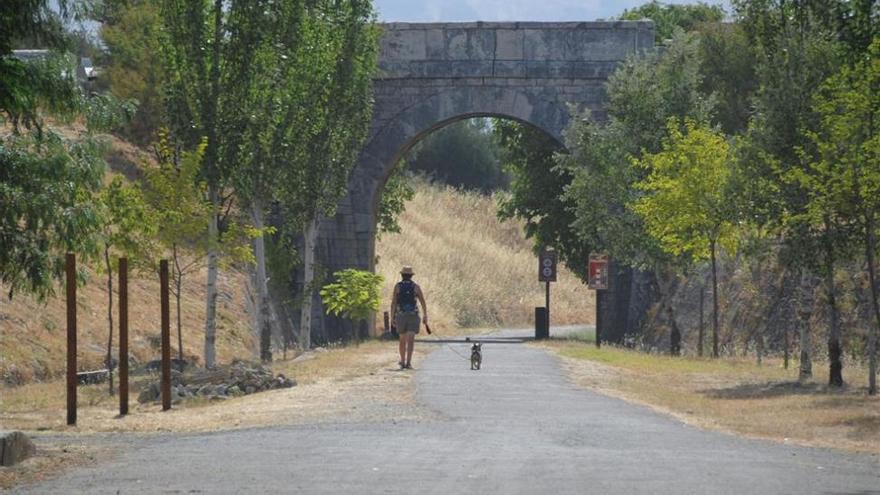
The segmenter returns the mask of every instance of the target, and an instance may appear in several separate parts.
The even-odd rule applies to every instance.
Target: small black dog
[[[481,348],[482,343],[474,343],[471,348],[471,356],[470,360],[471,364],[471,370],[480,370],[481,368],[482,357]]]

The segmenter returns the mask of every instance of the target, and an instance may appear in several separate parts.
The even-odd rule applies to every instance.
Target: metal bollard
[[[547,307],[535,307],[535,339],[540,340],[549,338],[549,328],[547,318]]]

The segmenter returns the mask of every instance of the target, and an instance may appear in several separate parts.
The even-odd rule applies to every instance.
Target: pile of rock
[[[296,386],[295,380],[286,377],[282,374],[275,375],[267,368],[259,364],[236,360],[231,365],[221,366],[210,370],[198,369],[182,373],[172,370],[172,402],[179,402],[185,399],[196,397],[203,397],[212,400],[223,400],[233,397],[269,390]],[[138,401],[142,403],[157,401],[161,399],[161,388],[160,381],[155,380],[141,390]]]

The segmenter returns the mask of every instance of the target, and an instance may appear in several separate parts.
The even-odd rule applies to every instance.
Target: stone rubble
[[[212,370],[198,369],[181,373],[172,369],[172,403],[179,403],[184,400],[200,397],[218,401],[269,390],[292,387],[296,385],[296,381],[281,374],[275,376],[272,371],[260,364],[237,360],[230,365],[220,366]],[[161,385],[159,380],[154,380],[142,389],[138,398],[139,403],[155,402],[161,400]]]

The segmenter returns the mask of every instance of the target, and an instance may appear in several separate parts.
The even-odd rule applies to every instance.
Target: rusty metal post
[[[77,319],[76,296],[76,268],[75,253],[66,253],[66,293],[67,315],[67,418],[67,425],[75,425],[77,420]]]
[[[170,354],[170,321],[169,298],[169,269],[167,260],[160,260],[160,284],[161,306],[161,353],[162,369],[161,382],[162,410],[168,410],[171,408],[171,377]]]
[[[119,307],[119,395],[120,400],[119,409],[121,416],[128,414],[129,404],[129,396],[128,367],[129,363],[128,354],[128,293],[127,289],[128,269],[128,262],[127,258],[120,258],[118,267],[119,277],[119,285],[118,283],[119,297],[118,301]]]

